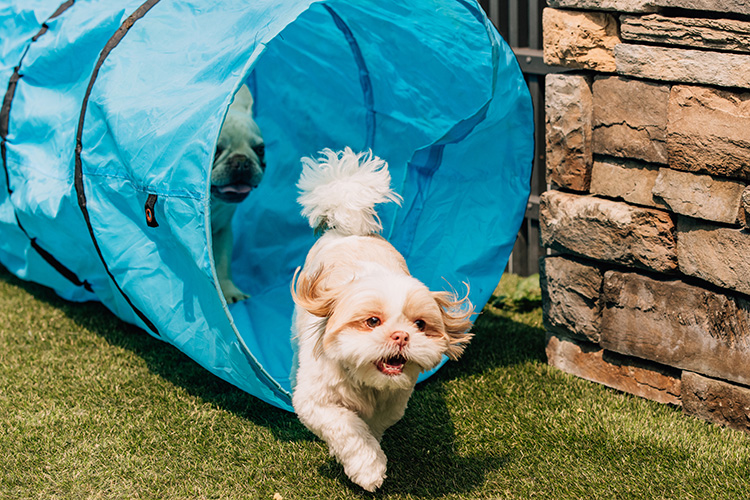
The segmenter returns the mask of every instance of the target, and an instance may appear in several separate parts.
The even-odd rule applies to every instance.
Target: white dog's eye
[[[366,320],[365,321],[366,326],[370,328],[375,328],[381,324],[381,322],[380,318],[376,317],[371,317]]]
[[[224,151],[224,148],[221,148],[223,147],[217,145],[216,151],[215,154],[215,158],[219,158]]]
[[[419,319],[414,322],[414,323],[418,330],[420,331],[424,331],[426,327],[426,324],[424,320]]]

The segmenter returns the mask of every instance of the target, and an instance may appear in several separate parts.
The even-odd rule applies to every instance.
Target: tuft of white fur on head
[[[301,191],[297,201],[303,206],[302,215],[308,219],[310,226],[318,231],[334,229],[342,234],[362,236],[379,233],[382,229],[382,225],[375,209],[376,204],[392,201],[400,205],[402,198],[390,188],[390,175],[385,161],[373,155],[372,151],[356,153],[347,147],[342,151],[336,152],[327,148],[320,152],[320,157],[316,159],[305,157],[301,159],[303,170],[296,187]]]

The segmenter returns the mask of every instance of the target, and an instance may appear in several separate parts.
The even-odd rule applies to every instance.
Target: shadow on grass
[[[317,469],[321,475],[339,482],[342,486],[359,492],[366,498],[377,498],[408,495],[420,498],[435,498],[453,494],[466,494],[477,490],[484,482],[488,472],[499,470],[511,460],[509,456],[479,454],[463,456],[456,450],[456,436],[450,413],[445,403],[443,384],[437,382],[415,392],[410,401],[405,417],[385,433],[382,443],[383,450],[388,458],[387,480],[377,492],[370,494],[362,490],[347,478],[341,466],[331,457]]]
[[[511,366],[532,361],[546,362],[545,349],[546,339],[544,329],[531,326],[513,320],[508,317],[485,310],[478,316],[472,329],[474,337],[463,355],[458,362],[449,362],[428,380],[444,381],[464,376],[484,373],[496,367]]]
[[[21,280],[0,266],[0,280],[24,290],[40,301],[60,310],[77,325],[100,336],[111,345],[128,350],[144,360],[150,371],[173,384],[186,390],[189,394],[271,430],[278,439],[286,441],[313,440],[314,436],[306,430],[293,414],[266,403],[215,376],[207,376],[206,370],[172,345],[157,339],[138,327],[120,320],[100,302],[71,302],[57,296],[54,291],[41,285]]]
[[[419,497],[433,497],[448,494],[469,492],[483,483],[487,472],[501,468],[511,460],[504,456],[462,456],[456,452],[455,431],[445,399],[445,384],[456,378],[487,372],[495,367],[544,360],[544,331],[486,311],[478,317],[474,329],[475,337],[459,362],[450,362],[427,381],[420,384],[411,399],[405,417],[385,434],[382,447],[389,458],[388,479],[381,490],[372,496],[376,498],[390,493],[409,494]],[[215,376],[206,377],[206,370],[172,346],[153,337],[136,326],[123,322],[98,302],[76,303],[63,300],[48,288],[18,279],[0,266],[0,280],[25,290],[39,300],[59,309],[78,325],[100,336],[110,344],[132,352],[144,360],[151,371],[196,397],[268,429],[281,441],[308,441],[317,439],[299,421],[295,415],[263,402]],[[346,478],[340,465],[330,458],[318,469],[322,476],[337,480],[347,487],[369,496]]]
[[[383,493],[398,493],[431,498],[450,494],[469,493],[482,485],[488,472],[501,469],[512,460],[510,456],[484,451],[464,456],[457,451],[455,430],[446,400],[447,384],[453,379],[484,373],[496,367],[544,360],[544,333],[542,329],[532,327],[486,312],[478,317],[473,330],[475,337],[460,360],[448,363],[431,378],[418,386],[411,399],[405,417],[385,434],[383,448],[389,458],[388,481],[384,482]]]

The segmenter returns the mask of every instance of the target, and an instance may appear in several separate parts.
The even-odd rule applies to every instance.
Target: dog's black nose
[[[253,188],[257,188],[263,177],[263,168],[255,161],[251,157],[241,154],[234,154],[227,159],[228,175],[232,183],[245,183]]]
[[[248,170],[252,168],[252,163],[251,159],[247,156],[239,154],[235,154],[228,158],[227,162],[229,166],[233,169],[246,169]]]

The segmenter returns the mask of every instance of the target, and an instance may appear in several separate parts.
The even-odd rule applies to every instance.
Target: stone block
[[[638,13],[658,11],[660,7],[671,7],[699,11],[708,11],[720,13],[750,14],[750,4],[745,0],[548,0],[547,3],[550,7],[559,8],[584,9]]]
[[[653,209],[636,207],[620,202],[548,190],[540,198],[540,233],[542,245],[558,251],[576,254],[598,260],[663,272],[671,272],[677,269],[673,222],[669,214]]]
[[[595,344],[575,340],[548,334],[546,352],[549,364],[561,370],[584,379],[599,383],[612,388],[662,403],[680,404],[681,384],[680,371],[646,361],[620,355],[606,351]]]
[[[599,342],[601,310],[600,295],[603,278],[601,270],[595,266],[561,256],[547,256],[540,264],[540,279],[543,301],[543,313],[545,325],[548,331],[577,336],[595,342]]]
[[[669,104],[669,118],[667,128],[667,145],[670,167],[675,169],[750,180],[750,92],[734,92],[701,87],[677,85],[672,88]]]
[[[744,384],[750,383],[750,319],[750,302],[742,298],[715,292],[676,280],[656,279],[632,273],[608,271],[604,279],[603,295],[604,307],[602,313],[600,345],[605,349],[622,354],[650,360],[662,364]]]
[[[734,224],[738,222],[742,203],[742,194],[745,188],[745,183],[732,180],[662,168],[654,185],[653,194],[661,198],[672,211],[687,216],[713,221]]]
[[[594,153],[638,159],[649,162],[667,164],[666,136],[667,130],[667,114],[670,92],[669,86],[665,85],[613,76],[595,78],[593,85],[593,141]]]
[[[692,218],[680,217],[677,224],[677,252],[680,271],[684,274],[702,279],[720,287],[750,295],[750,231],[719,226]]]
[[[742,197],[742,208],[740,218],[742,223],[746,228],[750,228],[750,185],[743,190]]]
[[[750,88],[750,54],[741,54],[636,44],[622,43],[614,47],[614,51],[617,73],[635,77],[664,81],[711,85],[726,87]]]
[[[600,12],[569,11],[547,8],[543,12],[543,34],[544,62],[550,65],[558,65],[578,69],[588,69],[607,72],[614,72],[616,67],[613,49],[619,42],[617,21],[613,15]]]
[[[548,0],[547,3],[550,7],[559,8],[569,8],[585,10],[599,10],[635,13],[654,12],[658,9],[653,0]]]
[[[654,197],[652,191],[659,173],[659,167],[656,165],[629,159],[619,159],[607,157],[601,157],[594,160],[590,190],[591,194],[599,195],[612,198],[618,198],[630,203],[647,206],[665,208],[666,204],[659,199]]]
[[[669,17],[657,14],[651,14],[643,16],[620,16],[620,22],[621,36],[623,40],[692,47],[725,51],[750,52],[750,22],[730,19],[714,19],[694,17]]]
[[[664,7],[674,7],[688,10],[703,11],[708,11],[720,13],[750,14],[750,3],[745,0],[653,0],[652,4]]]
[[[559,186],[578,191],[587,191],[589,187],[593,158],[591,146],[592,130],[592,97],[589,79],[585,76],[561,74],[549,74],[545,79],[546,150],[547,181]]]
[[[739,386],[722,381],[709,378],[685,370],[682,375],[682,392],[683,412],[713,422],[744,431],[750,432],[750,388]]]

